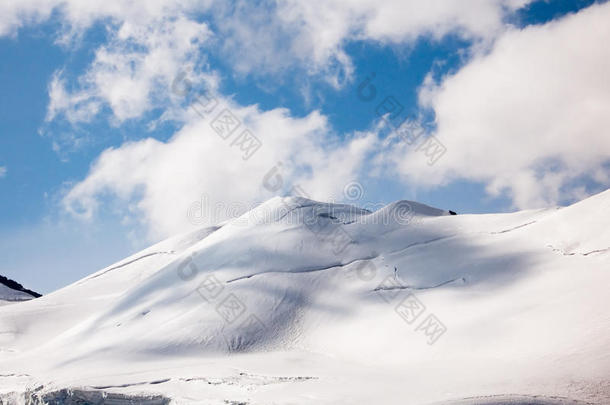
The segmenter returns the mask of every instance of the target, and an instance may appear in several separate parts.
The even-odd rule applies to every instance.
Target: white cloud
[[[458,2],[449,2],[442,0],[431,0],[424,2],[413,0],[314,0],[310,1],[282,0],[278,14],[286,23],[299,26],[301,51],[311,48],[317,59],[324,59],[346,39],[370,39],[379,41],[406,42],[412,41],[423,35],[430,35],[435,38],[440,38],[449,33],[453,32],[468,38],[482,38],[494,36],[504,25],[503,18],[509,13],[527,4],[531,0],[473,0]]]
[[[6,176],[7,172],[7,168],[4,166],[0,166],[0,178],[2,178]]]
[[[67,92],[65,81],[62,77],[62,71],[57,71],[52,77],[51,81],[48,86],[49,102],[47,109],[46,121],[51,121],[59,114],[64,114],[65,118],[71,123],[91,121],[99,111],[101,107],[100,102],[96,99],[91,91],[81,90],[73,93]]]
[[[128,204],[131,215],[150,227],[152,237],[164,236],[188,228],[187,209],[205,193],[213,204],[220,202],[252,202],[270,197],[260,183],[269,169],[281,161],[285,183],[299,184],[316,199],[336,198],[346,182],[356,179],[371,154],[380,166],[370,172],[381,175],[398,171],[411,185],[440,185],[459,177],[487,183],[490,194],[508,191],[520,208],[557,202],[560,189],[577,177],[589,175],[600,184],[609,180],[603,165],[610,153],[602,130],[608,127],[608,50],[603,41],[608,35],[608,5],[599,5],[554,23],[522,29],[508,28],[503,19],[530,0],[472,0],[468,2],[397,0],[279,0],[259,9],[243,2],[157,0],[138,4],[114,0],[84,2],[79,0],[46,1],[28,0],[0,4],[0,35],[12,34],[21,26],[46,20],[54,9],[67,27],[58,40],[68,44],[97,20],[106,23],[109,41],[96,50],[94,60],[83,75],[72,81],[59,70],[50,81],[48,121],[63,116],[71,123],[88,122],[108,106],[116,123],[140,117],[157,107],[182,101],[171,94],[171,83],[181,70],[191,68],[190,77],[215,89],[219,79],[206,63],[206,54],[216,52],[240,74],[277,74],[294,66],[310,75],[325,75],[332,86],[341,87],[354,70],[343,46],[351,39],[408,44],[425,35],[438,39],[450,33],[487,45],[488,53],[480,53],[460,71],[436,84],[430,78],[421,92],[421,104],[436,111],[439,138],[450,150],[433,168],[420,155],[408,160],[415,152],[404,145],[382,146],[373,133],[356,134],[345,139],[331,133],[323,116],[315,112],[303,118],[293,118],[287,110],[260,111],[256,106],[243,107],[224,99],[264,143],[264,147],[247,163],[211,130],[208,122],[171,107],[160,119],[179,119],[187,124],[166,143],[148,139],[107,150],[96,161],[87,177],[71,189],[63,201],[68,209],[85,217],[93,216],[107,194]],[[574,195],[584,192],[581,187],[567,190]],[[223,219],[221,214],[208,223]]]
[[[423,184],[441,184],[457,178],[484,182],[492,195],[507,191],[516,206],[522,208],[544,206],[561,201],[560,196],[576,195],[583,191],[571,186],[571,182],[587,178],[608,185],[607,165],[610,160],[610,82],[607,75],[610,70],[610,48],[607,43],[610,33],[610,3],[592,6],[575,14],[542,26],[530,26],[521,30],[514,29],[501,36],[488,54],[481,54],[454,75],[447,77],[438,84],[428,82],[421,92],[422,104],[435,110],[438,127],[438,137],[449,151],[432,169],[417,159],[400,160],[400,170],[408,181]]]
[[[273,75],[275,79],[282,71],[296,67],[308,75],[316,75],[336,88],[343,86],[353,75],[352,62],[343,49],[346,41],[358,39],[385,42],[411,42],[423,34],[439,38],[451,32],[473,39],[492,38],[505,27],[502,20],[507,13],[525,4],[528,0],[471,0],[469,7],[439,0],[422,4],[418,1],[390,0],[304,1],[284,0],[253,4],[242,0],[231,2],[208,0],[159,0],[138,4],[116,0],[93,1],[63,0],[47,1],[28,0],[0,5],[0,35],[15,32],[21,26],[42,21],[53,15],[62,21],[64,29],[56,40],[65,45],[78,44],[78,37],[96,22],[102,21],[107,31],[107,42],[99,46],[91,63],[78,78],[67,77],[62,70],[56,72],[50,81],[47,123],[62,117],[72,124],[91,121],[108,108],[112,113],[112,123],[119,125],[126,120],[139,118],[157,107],[169,109],[161,119],[183,119],[173,107],[182,100],[172,97],[170,87],[173,79],[184,69],[191,69],[190,78],[213,88],[218,84],[217,73],[206,62],[208,54],[214,53],[232,66],[236,74]]]
[[[368,157],[378,149],[378,136],[373,132],[353,134],[342,141],[336,140],[332,143],[320,147],[315,152],[305,156],[310,166],[310,175],[306,177],[301,177],[298,181],[303,190],[308,193],[311,198],[323,201],[340,201],[344,199],[343,191],[346,184],[353,180],[360,180],[365,174],[361,172],[368,167]]]
[[[73,125],[90,122],[101,114],[111,111],[111,122],[116,126],[130,119],[137,119],[157,108],[167,109],[160,120],[185,118],[174,107],[183,100],[172,96],[170,89],[172,81],[181,70],[190,69],[190,78],[213,89],[218,85],[217,72],[207,64],[208,55],[213,54],[231,65],[235,74],[270,75],[281,84],[281,73],[292,68],[298,69],[300,77],[316,76],[338,89],[351,79],[354,67],[343,47],[349,40],[370,40],[384,42],[411,42],[423,34],[439,38],[453,31],[469,39],[492,38],[504,28],[503,17],[530,0],[470,0],[469,7],[439,0],[422,3],[415,0],[332,0],[320,1],[272,0],[255,4],[242,0],[229,2],[218,0],[157,0],[138,3],[115,0],[24,0],[0,3],[0,35],[14,35],[21,27],[42,22],[51,18],[61,23],[61,31],[57,35],[57,42],[68,47],[78,45],[82,34],[96,23],[102,23],[106,30],[106,41],[95,50],[93,61],[79,77],[70,77],[62,70],[56,71],[49,84],[49,102],[46,119],[47,123],[63,118]],[[61,151],[64,142],[55,140]]]
[[[43,22],[53,16],[63,22],[65,31],[59,39],[64,41],[69,40],[71,35],[77,35],[97,22],[102,21],[113,23],[128,21],[138,25],[143,25],[166,16],[172,18],[197,10],[204,11],[210,6],[212,0],[154,0],[143,2],[128,2],[120,0],[94,0],[90,1],[70,0],[20,0],[20,1],[0,3],[0,36],[7,35],[15,35],[19,28]]]
[[[608,183],[608,175],[603,165],[608,159],[610,148],[604,130],[610,126],[608,111],[610,90],[605,79],[610,58],[602,40],[608,32],[609,5],[594,7],[550,24],[511,30],[500,36],[489,52],[479,54],[461,70],[437,84],[428,79],[421,93],[421,105],[434,109],[438,123],[437,137],[447,146],[448,152],[432,167],[426,164],[426,157],[405,144],[380,144],[376,135],[369,133],[357,134],[344,140],[331,134],[324,117],[315,112],[304,118],[292,118],[287,110],[260,111],[256,106],[242,107],[225,100],[263,142],[264,146],[251,160],[244,162],[228,142],[222,141],[211,129],[207,120],[189,118],[186,126],[166,143],[149,139],[106,151],[93,166],[87,178],[73,188],[64,200],[68,208],[80,207],[85,216],[92,215],[107,193],[129,203],[133,214],[151,227],[152,238],[175,233],[188,227],[187,209],[205,193],[210,205],[232,202],[251,203],[271,196],[261,184],[264,175],[281,161],[285,184],[299,184],[316,199],[337,198],[346,182],[362,178],[363,169],[385,177],[397,170],[410,185],[429,186],[440,185],[459,178],[485,182],[491,194],[507,191],[517,207],[528,207],[551,204],[558,201],[561,189],[563,196],[583,196],[582,182],[571,189],[570,181],[586,175],[601,183]],[[218,222],[233,213],[227,210],[216,213],[207,223]],[[366,161],[379,165],[373,169]]]
[[[353,178],[363,162],[366,145],[373,142],[374,136],[370,134],[360,134],[344,142],[329,134],[325,117],[316,112],[302,118],[292,118],[286,110],[261,111],[253,106],[245,107],[229,104],[229,108],[242,120],[242,128],[249,128],[264,144],[249,160],[243,160],[239,148],[231,145],[241,128],[226,142],[211,128],[209,119],[194,119],[166,143],[151,139],[125,144],[119,148],[106,150],[93,165],[87,177],[71,189],[64,199],[64,205],[70,211],[85,218],[93,217],[105,195],[124,203],[123,207],[131,207],[130,215],[149,228],[151,239],[167,236],[192,227],[187,216],[190,207],[205,198],[205,204],[213,208],[225,203],[224,209],[214,209],[211,217],[202,219],[198,224],[213,224],[243,212],[255,202],[260,202],[289,189],[293,185],[300,184],[311,195],[326,198],[339,194],[344,185],[345,178]],[[264,176],[280,162],[284,188],[271,192],[263,186]],[[223,109],[218,105],[212,118]]]
[[[215,49],[206,48],[206,52],[217,51],[222,59],[231,63],[236,72],[244,74],[274,74],[295,66],[308,74],[320,76],[336,87],[340,87],[352,74],[353,66],[343,47],[349,40],[369,40],[385,42],[411,42],[423,35],[439,38],[452,32],[471,39],[492,38],[504,28],[503,17],[532,0],[471,0],[464,2],[401,0],[271,0],[254,4],[244,0],[227,2],[223,0],[158,0],[143,2],[127,2],[119,0],[22,0],[0,3],[0,35],[14,35],[20,27],[45,21],[54,16],[62,21],[63,30],[57,41],[68,45],[96,22],[103,21],[113,37],[111,44],[100,49],[88,75],[82,78],[83,86],[108,101],[119,119],[128,118],[146,109],[151,80],[173,69],[172,63],[184,63],[187,51],[194,60],[200,51],[192,40],[205,31],[206,23],[214,22],[216,32]],[[112,89],[91,87],[111,74],[119,80]],[[136,98],[135,90],[146,94]],[[120,84],[123,91],[115,89]],[[104,85],[114,84],[105,80]],[[160,63],[157,69],[152,63]],[[135,51],[139,46],[146,49]]]
[[[139,26],[127,21],[122,23],[116,32],[112,32],[110,42],[97,49],[94,60],[86,72],[78,81],[79,86],[73,91],[66,90],[66,84],[60,72],[55,74],[49,87],[50,101],[46,120],[52,120],[62,113],[70,123],[89,122],[98,114],[102,105],[108,105],[117,123],[132,118],[138,118],[155,107],[164,104],[171,94],[171,83],[181,70],[195,65],[199,59],[199,47],[211,35],[206,25],[180,17],[174,19],[160,18]]]
[[[416,0],[280,0],[267,2],[269,10],[242,0],[216,9],[215,13],[218,29],[222,36],[224,58],[231,60],[237,71],[243,73],[275,73],[294,66],[303,68],[310,74],[323,76],[333,87],[340,87],[349,80],[353,72],[352,62],[344,50],[346,43],[353,40],[370,40],[385,43],[412,43],[421,36],[430,36],[437,40],[452,32],[471,40],[489,40],[505,29],[504,17],[532,0],[473,0],[462,2],[454,2],[442,0],[430,0],[423,2]]]

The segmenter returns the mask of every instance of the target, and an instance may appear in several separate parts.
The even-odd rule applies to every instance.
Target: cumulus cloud
[[[402,0],[280,0],[263,2],[266,7],[243,0],[215,8],[216,25],[223,38],[223,55],[231,61],[239,73],[274,73],[296,66],[313,75],[320,75],[336,88],[340,87],[350,80],[354,69],[350,58],[343,48],[351,40],[369,40],[381,43],[411,43],[424,35],[438,40],[451,32],[470,40],[490,40],[505,28],[505,17],[531,0],[472,0],[465,2]]]
[[[17,2],[5,2],[0,5],[0,35],[15,35],[20,27],[48,20],[52,15],[62,20],[64,29],[57,39],[59,43],[68,43],[98,21],[103,21],[113,37],[113,44],[99,50],[90,73],[83,79],[85,88],[97,83],[100,68],[107,73],[120,64],[136,64],[127,72],[124,68],[117,72],[125,82],[123,88],[146,91],[151,79],[168,70],[172,61],[183,62],[185,48],[189,48],[197,34],[205,31],[203,26],[213,24],[216,37],[215,48],[207,47],[205,52],[215,52],[231,64],[236,72],[244,74],[274,74],[290,68],[297,68],[311,75],[317,75],[339,88],[351,77],[353,66],[343,47],[350,40],[370,40],[382,42],[411,42],[423,35],[440,38],[451,32],[470,39],[483,39],[493,37],[504,28],[504,17],[532,0],[471,0],[464,2],[401,0],[268,0],[254,3],[244,0],[227,1],[219,0],[158,0],[134,3],[117,0],[24,0]],[[119,119],[128,117],[146,108],[146,98],[133,100],[126,94],[117,94],[116,88],[103,94],[115,112],[120,109]],[[127,51],[137,49],[136,44],[155,52],[151,47],[155,41],[161,48],[158,53],[145,56],[140,52],[133,54]],[[147,62],[159,61],[166,56],[171,56],[155,72]],[[181,49],[167,55],[174,45]],[[110,55],[116,62],[107,62]]]
[[[106,24],[108,41],[100,45],[88,70],[74,81],[58,70],[49,84],[48,122],[61,117],[73,124],[90,121],[108,107],[114,123],[139,118],[156,107],[170,107],[160,119],[179,119],[185,126],[165,143],[151,138],[108,149],[95,161],[85,179],[73,186],[64,199],[65,207],[77,215],[90,219],[108,196],[125,203],[130,216],[149,226],[152,239],[182,231],[193,224],[187,214],[195,203],[211,205],[241,203],[239,210],[299,183],[314,199],[337,199],[345,183],[358,178],[363,171],[382,177],[397,172],[409,185],[438,186],[459,178],[483,182],[493,196],[506,192],[520,208],[556,203],[562,195],[583,193],[582,188],[570,187],[571,181],[584,176],[603,184],[609,181],[605,165],[610,154],[604,130],[609,127],[608,50],[603,41],[608,35],[609,5],[598,5],[550,24],[519,29],[507,25],[504,18],[530,0],[472,0],[465,2],[398,0],[282,0],[262,2],[260,7],[247,2],[157,0],[138,4],[116,0],[82,2],[75,0],[27,0],[0,5],[0,35],[14,34],[21,26],[46,20],[55,12],[66,27],[57,40],[66,45],[98,20]],[[378,131],[342,135],[335,134],[318,111],[297,119],[284,109],[264,111],[255,106],[242,106],[218,96],[264,144],[251,159],[244,161],[237,148],[218,136],[210,126],[211,120],[170,106],[184,101],[172,91],[172,81],[186,69],[194,82],[205,82],[212,91],[218,88],[218,75],[207,63],[207,54],[216,53],[239,74],[278,74],[296,67],[308,75],[319,75],[336,87],[342,87],[354,70],[344,47],[350,40],[408,44],[423,36],[439,39],[451,32],[486,47],[477,47],[473,59],[461,70],[436,82],[430,75],[420,93],[421,106],[436,112],[437,136],[449,150],[434,166],[428,165],[424,155],[405,143],[381,142]],[[271,193],[261,182],[274,166],[281,177],[283,186]],[[215,223],[239,212],[229,207],[200,220],[198,225]]]
[[[508,193],[517,208],[527,208],[552,205],[562,201],[562,197],[581,196],[582,189],[574,186],[586,179],[603,184],[608,184],[607,165],[610,159],[610,82],[607,77],[610,66],[610,49],[606,42],[610,35],[610,3],[594,6],[545,25],[509,30],[498,39],[489,53],[480,54],[458,72],[435,83],[429,78],[420,94],[422,105],[435,111],[438,130],[436,135],[449,151],[432,169],[419,159],[404,159],[397,153],[393,157],[406,182],[424,185],[439,185],[460,178],[486,183],[489,194]]]
[[[52,121],[58,114],[63,114],[68,121],[72,123],[83,122],[89,122],[95,117],[100,110],[101,103],[91,91],[81,90],[71,93],[67,91],[65,81],[62,77],[61,71],[57,71],[53,75],[48,87],[49,103],[47,110],[46,121]]]
[[[46,121],[52,120],[61,113],[70,123],[89,122],[100,110],[102,105],[107,105],[118,123],[127,119],[139,117],[153,108],[163,104],[171,93],[171,83],[182,69],[191,68],[199,62],[199,49],[210,33],[206,25],[183,18],[170,19],[163,18],[144,25],[137,25],[131,22],[123,22],[116,32],[112,33],[110,41],[96,50],[94,60],[84,75],[79,78],[77,88],[72,91],[67,91],[65,81],[60,72],[55,74],[49,87],[50,101]]]
[[[300,27],[298,44],[301,52],[310,47],[317,59],[324,59],[347,39],[369,39],[379,41],[404,42],[412,41],[423,35],[428,35],[438,39],[449,33],[454,32],[466,38],[482,38],[494,36],[504,25],[504,17],[511,12],[526,5],[530,0],[472,0],[461,2],[449,2],[441,0],[434,0],[423,2],[415,0],[316,0],[310,1],[284,0],[279,2],[281,19],[290,24]]]
[[[390,0],[304,1],[286,0],[256,3],[240,0],[230,2],[211,0],[157,0],[139,4],[114,0],[84,2],[76,0],[28,0],[21,2],[3,3],[0,9],[0,34],[15,34],[21,26],[41,22],[52,16],[62,22],[62,29],[56,40],[63,45],[71,44],[96,22],[102,22],[108,39],[95,50],[93,61],[79,77],[70,77],[58,69],[49,83],[49,103],[46,122],[62,119],[73,125],[90,122],[100,114],[111,110],[111,122],[116,126],[129,119],[137,119],[157,108],[168,109],[161,119],[181,120],[185,118],[174,109],[176,101],[169,88],[173,79],[183,70],[189,70],[191,78],[213,89],[218,85],[217,71],[207,63],[208,55],[216,55],[232,66],[233,72],[244,75],[275,75],[296,67],[308,77],[315,76],[338,89],[351,79],[354,67],[343,48],[349,40],[370,40],[382,42],[412,42],[424,34],[438,39],[452,32],[470,39],[493,38],[504,26],[503,19],[506,14],[524,5],[529,0],[471,0],[469,8],[448,2],[435,0],[422,5],[419,1]],[[61,147],[63,143],[58,139],[56,143]]]
[[[197,10],[206,10],[212,2],[211,0],[154,0],[143,2],[127,2],[119,0],[94,0],[90,1],[68,0],[24,0],[16,2],[0,2],[0,36],[9,35],[16,35],[19,29],[26,26],[44,22],[52,16],[62,21],[64,30],[58,40],[63,41],[69,40],[71,35],[77,35],[84,30],[89,28],[98,21],[105,21],[111,23],[120,23],[126,20],[139,25],[159,19],[164,16],[175,17]]]
[[[314,199],[337,199],[346,182],[360,177],[364,168],[373,175],[385,176],[396,171],[407,184],[427,187],[441,185],[460,178],[483,182],[492,196],[507,192],[517,207],[526,208],[557,203],[561,196],[582,196],[582,185],[571,187],[572,181],[584,176],[603,184],[608,184],[607,165],[610,150],[605,131],[609,126],[610,90],[605,79],[610,57],[603,41],[609,30],[605,23],[610,15],[610,5],[598,5],[546,25],[512,29],[500,36],[488,52],[477,54],[464,68],[437,83],[428,78],[419,95],[422,107],[431,109],[436,113],[437,137],[449,150],[433,167],[416,147],[390,139],[380,143],[381,126],[370,132],[344,137],[334,135],[322,115],[313,113],[303,118],[293,118],[287,110],[260,111],[256,106],[243,107],[224,100],[265,143],[259,154],[246,162],[210,128],[208,120],[193,119],[167,143],[149,139],[106,151],[93,166],[87,178],[72,189],[64,201],[67,207],[86,216],[93,214],[102,196],[109,194],[125,201],[131,201],[132,213],[151,226],[153,236],[164,236],[189,227],[188,209],[205,194],[205,204],[212,205],[234,201],[245,203],[266,199],[271,194],[260,184],[272,167],[279,167],[285,184],[300,184]],[[214,223],[236,213],[228,209],[214,213],[207,223]]]
[[[439,38],[451,31],[472,39],[493,35],[502,25],[502,18],[506,11],[515,9],[526,1],[499,0],[478,2],[471,8],[454,6],[440,1],[425,7],[414,1],[336,1],[324,2],[270,1],[256,7],[246,1],[226,2],[201,1],[179,2],[168,0],[150,2],[141,10],[129,3],[110,1],[85,3],[66,0],[44,3],[38,9],[31,0],[7,11],[2,24],[4,33],[29,21],[46,19],[54,11],[66,22],[67,30],[57,39],[64,44],[97,20],[107,21],[108,41],[96,50],[94,59],[84,74],[71,84],[61,70],[55,74],[49,86],[50,101],[46,121],[62,117],[73,124],[90,121],[108,106],[116,124],[139,117],[172,98],[171,83],[186,68],[192,80],[203,81],[213,90],[217,84],[214,73],[205,66],[206,53],[217,52],[240,74],[275,74],[296,66],[311,75],[322,75],[333,87],[340,87],[352,74],[352,63],[343,48],[347,40],[368,39],[383,42],[412,41],[423,34]],[[106,194],[128,203],[132,215],[151,227],[151,235],[162,236],[185,229],[189,224],[185,212],[206,192],[207,205],[230,201],[249,202],[270,196],[260,182],[273,165],[280,165],[285,184],[298,184],[315,199],[340,199],[345,182],[354,179],[378,143],[376,133],[360,133],[345,137],[332,135],[323,116],[315,112],[304,118],[292,118],[286,110],[259,111],[255,106],[245,107],[224,100],[264,137],[265,148],[246,165],[222,142],[205,121],[171,108],[160,119],[181,119],[186,126],[167,142],[147,139],[105,151],[95,163],[87,177],[71,189],[64,201],[66,207],[79,216],[92,217]],[[16,8],[23,21],[17,24],[10,18]],[[208,224],[224,219],[226,212],[209,219]],[[239,162],[229,166],[224,163],[235,159]]]
[[[168,109],[161,119],[184,119],[173,108],[176,102],[168,87],[181,70],[190,69],[190,77],[212,88],[218,85],[217,71],[207,63],[209,55],[213,55],[231,66],[237,75],[272,75],[275,79],[283,72],[297,69],[301,77],[315,77],[338,89],[351,79],[354,69],[352,62],[343,48],[350,40],[371,40],[381,42],[411,42],[423,35],[439,38],[453,32],[470,39],[492,38],[504,28],[503,18],[530,0],[470,0],[468,7],[441,0],[434,0],[423,4],[416,0],[334,0],[326,1],[268,0],[263,2],[208,0],[157,0],[138,3],[115,0],[26,0],[17,2],[5,2],[0,5],[0,35],[15,35],[21,27],[52,19],[62,23],[55,41],[66,46],[78,45],[78,38],[97,22],[106,29],[106,39],[95,51],[93,61],[79,77],[71,77],[58,69],[49,83],[49,102],[46,119],[47,123],[62,119],[73,125],[89,122],[109,110],[112,124],[119,125],[127,120],[136,119],[157,108]],[[61,148],[63,143],[57,138],[56,143]]]
[[[294,118],[284,109],[261,111],[256,106],[242,107],[223,100],[209,117],[193,119],[167,142],[161,142],[151,138],[106,150],[92,166],[89,174],[83,181],[73,186],[64,199],[64,206],[74,214],[87,218],[93,217],[105,196],[117,199],[130,208],[129,215],[149,228],[151,240],[188,229],[194,225],[214,224],[244,212],[254,204],[287,191],[299,183],[313,196],[331,198],[328,194],[342,188],[344,176],[350,177],[361,168],[364,146],[375,137],[371,134],[359,134],[350,139],[341,141],[330,133],[325,117],[316,112],[302,118]],[[210,125],[225,106],[240,120],[241,124],[226,141]],[[235,141],[240,132],[246,128],[262,142],[262,146],[248,159]],[[264,186],[265,177],[275,167],[275,177]]]

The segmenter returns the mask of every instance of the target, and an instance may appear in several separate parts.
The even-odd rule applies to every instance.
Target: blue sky
[[[363,195],[353,203],[365,206],[407,198],[463,213],[505,212],[572,202],[608,188],[609,149],[601,135],[607,111],[590,109],[592,101],[602,106],[607,76],[586,66],[608,64],[607,52],[595,52],[597,30],[608,14],[605,1],[492,1],[483,6],[475,2],[460,9],[422,11],[407,2],[330,1],[318,10],[295,0],[281,7],[270,1],[224,4],[209,1],[185,10],[169,0],[152,2],[146,11],[115,6],[83,8],[70,1],[50,1],[31,8],[25,5],[10,6],[0,22],[1,87],[0,114],[0,273],[43,293],[53,291],[162,238],[203,225],[185,218],[189,207],[203,194],[216,203],[241,204],[240,209],[273,196],[259,184],[263,175],[279,161],[283,162],[285,186],[276,193],[287,194],[291,185],[302,185],[314,198],[345,201],[344,186],[353,180],[362,185]],[[262,140],[261,151],[246,161],[235,156],[230,145],[209,134],[211,117],[199,117],[188,107],[194,93],[184,97],[172,93],[170,84],[184,71],[196,89],[207,89]],[[436,137],[448,151],[432,167],[414,150],[395,137],[375,111],[388,95],[401,102],[405,116],[426,125],[426,137]],[[358,98],[358,85],[374,72],[376,96],[370,103]],[[547,107],[563,96],[572,97],[572,105]],[[575,112],[584,122],[576,126],[562,109]],[[523,140],[521,149],[504,143],[512,137]],[[547,53],[544,60],[527,67],[532,56]],[[542,81],[547,80],[542,92],[527,93]],[[572,73],[581,74],[575,84],[566,84]],[[543,62],[557,57],[562,69]],[[207,222],[227,218],[226,209]],[[577,46],[580,33],[587,46]],[[563,39],[574,37],[575,45]]]

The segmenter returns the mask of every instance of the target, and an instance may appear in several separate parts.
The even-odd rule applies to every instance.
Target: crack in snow
[[[109,272],[126,266],[142,259],[153,256],[157,255],[166,254],[175,254],[175,251],[171,250],[172,251],[165,251],[155,252],[149,253],[131,260],[122,264],[112,267],[106,270],[101,273],[93,275],[84,279],[76,284],[80,284],[84,282],[101,276]]]
[[[509,232],[515,230],[519,229],[537,222],[536,220],[525,223],[514,227],[499,231],[495,231],[489,233],[491,234],[500,234]]]
[[[257,386],[293,382],[302,382],[310,380],[317,380],[319,377],[305,376],[269,376],[240,372],[238,376],[220,377],[218,378],[200,377],[180,378],[179,381],[190,382],[202,381],[210,385],[230,385]]]
[[[298,209],[300,209],[314,206],[317,204],[307,204],[309,205],[298,206],[293,208],[288,211],[283,215],[279,218],[278,218],[277,222],[281,221],[284,218],[292,212]],[[289,205],[287,204],[284,202],[283,202],[285,206]]]
[[[429,286],[419,286],[404,285],[384,286],[380,286],[376,287],[373,291],[387,291],[408,289],[413,290],[423,290],[432,289],[440,287],[456,282],[460,282],[465,283],[467,278],[463,277],[459,277],[454,279],[448,280],[435,285]]]
[[[333,216],[326,212],[321,212],[317,214],[318,217],[325,218],[332,222],[336,224],[347,225],[351,224],[356,222],[356,220],[345,222],[339,218]],[[309,205],[305,205],[292,208],[278,219],[277,222],[279,222],[291,213],[297,210],[305,208],[314,207],[319,204],[311,204]]]
[[[564,256],[573,256],[577,255],[584,256],[588,256],[594,254],[603,253],[609,251],[610,251],[610,247],[603,249],[598,249],[583,253],[579,252],[574,252],[566,253],[564,249],[556,248],[552,245],[548,244],[547,247],[551,248],[552,251],[561,253]]]
[[[226,283],[230,283],[250,278],[264,274],[273,273],[289,273],[293,274],[314,272],[326,270],[337,267],[343,267],[359,261],[363,261],[376,259],[380,255],[375,255],[356,259],[343,263],[336,263],[322,267],[315,267],[293,270],[270,270],[238,277],[226,281]],[[457,235],[450,235],[448,236],[443,236],[423,241],[411,243],[405,247],[387,253],[384,255],[394,254],[417,246],[424,245],[451,238]]]
[[[424,245],[451,238],[456,236],[455,233],[454,235],[444,236],[438,237],[431,239],[423,241],[417,242],[412,243],[403,248],[398,249],[387,253],[385,253],[385,255],[389,255],[397,253],[404,251],[413,247]]]
[[[610,250],[610,247],[607,247],[609,248],[595,250],[584,253],[580,253],[581,255],[586,256],[591,255],[589,254],[594,254],[599,253],[606,252]]]
[[[274,273],[293,274],[308,273],[322,271],[327,270],[338,267],[343,267],[359,261],[372,260],[379,256],[371,256],[369,257],[355,259],[345,263],[337,263],[332,265],[321,267],[315,267],[307,268],[292,270],[270,270],[252,274],[238,277],[230,280],[226,281],[226,283],[230,283],[241,280],[246,279],[265,274]]]
[[[154,385],[163,383],[167,382],[171,380],[171,378],[166,378],[164,379],[141,382],[132,383],[128,383],[117,385],[94,386],[91,386],[91,388],[96,389],[102,389],[115,388],[125,388],[133,386],[146,385]]]

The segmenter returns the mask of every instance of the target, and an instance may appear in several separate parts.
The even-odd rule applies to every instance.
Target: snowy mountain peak
[[[405,403],[402,388],[409,381],[408,403],[425,404],[466,397],[518,393],[572,397],[606,404],[610,398],[607,388],[610,369],[606,354],[610,341],[607,304],[610,260],[609,192],[568,207],[500,214],[449,216],[449,212],[411,201],[398,201],[372,211],[345,204],[328,204],[297,197],[273,198],[233,221],[168,239],[58,291],[27,303],[0,307],[0,353],[3,369],[28,377],[13,378],[18,390],[50,383],[56,387],[112,387],[122,393],[135,392],[162,393],[179,403],[284,403],[288,392],[295,403]],[[438,370],[453,378],[439,379]],[[310,401],[312,391],[324,394]],[[349,384],[336,384],[344,378]]]
[[[270,224],[278,222],[295,226],[318,226],[323,227],[327,223],[339,223],[345,225],[356,223],[406,225],[415,217],[429,217],[450,215],[449,211],[439,209],[417,202],[405,200],[398,201],[385,205],[378,204],[367,209],[358,207],[350,204],[322,202],[296,196],[274,197],[228,223],[234,226],[257,225]]]

